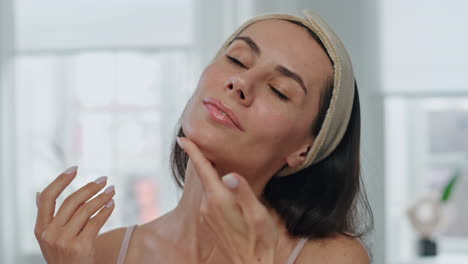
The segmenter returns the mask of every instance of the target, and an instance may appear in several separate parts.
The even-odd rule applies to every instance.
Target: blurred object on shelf
[[[463,161],[454,170],[449,180],[445,185],[441,193],[429,193],[422,196],[413,204],[409,207],[407,212],[410,221],[413,227],[417,232],[420,238],[419,241],[419,254],[422,256],[433,256],[437,255],[437,245],[436,240],[437,234],[441,232],[444,228],[450,224],[456,216],[456,213],[453,206],[450,202],[455,188],[468,161],[468,155],[466,155]]]

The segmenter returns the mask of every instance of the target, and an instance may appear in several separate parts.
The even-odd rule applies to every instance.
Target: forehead
[[[285,20],[275,19],[268,19],[255,22],[251,24],[240,33],[239,36],[249,36],[259,47],[264,58],[268,58],[271,62],[282,65],[301,75],[309,88],[315,84],[327,80],[328,76],[332,75],[333,71],[331,63],[326,53],[320,45],[310,34],[304,27]],[[234,41],[238,43],[243,41]]]

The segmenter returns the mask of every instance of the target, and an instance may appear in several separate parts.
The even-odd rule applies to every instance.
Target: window
[[[79,174],[62,196],[62,199],[98,176],[108,175],[110,184],[119,186],[116,191],[116,210],[103,230],[138,223],[143,223],[160,215],[174,206],[177,199],[175,186],[169,176],[169,150],[181,104],[194,82],[190,73],[194,66],[190,58],[190,49],[183,50],[154,52],[120,51],[85,52],[73,54],[19,55],[17,59],[17,72],[18,146],[18,164],[28,164],[18,168],[20,177],[28,188],[18,195],[30,194],[28,199],[19,197],[21,218],[28,222],[21,225],[33,227],[35,217],[33,208],[34,192],[43,188],[61,171],[72,165],[80,165]],[[23,229],[22,244],[24,250],[31,251],[37,247],[29,229]],[[174,126],[165,126],[161,124],[174,124]]]
[[[453,200],[450,201],[455,208],[447,213],[453,219],[447,219],[448,223],[442,232],[442,236],[447,237],[464,238],[468,240],[468,226],[465,225],[468,221],[468,203],[466,205],[468,189],[468,180],[464,178],[468,176],[467,156],[468,154],[468,98],[461,99],[439,98],[422,100],[421,106],[426,124],[427,137],[427,142],[424,148],[427,154],[424,163],[425,172],[424,174],[424,181],[429,189],[442,190],[458,168],[462,171],[456,183],[453,195]]]
[[[466,224],[468,220],[468,203],[467,205],[468,180],[468,97],[410,97],[390,96],[386,101],[387,160],[388,208],[389,227],[388,232],[392,233],[389,253],[399,259],[408,259],[413,257],[417,251],[416,243],[418,236],[409,222],[406,214],[408,207],[423,195],[432,194],[437,197],[441,197],[443,190],[454,174],[456,169],[460,168],[461,173],[456,183],[450,200],[444,208],[443,222],[435,236],[438,244],[438,250],[441,255],[454,255],[467,254],[466,249],[468,245],[468,230]]]
[[[58,203],[82,186],[100,176],[107,175],[110,183],[116,186],[116,210],[101,231],[151,220],[173,208],[178,200],[178,190],[170,175],[169,158],[177,121],[189,96],[196,86],[195,74],[198,70],[195,44],[192,0],[183,0],[170,2],[136,1],[119,1],[105,14],[99,11],[101,6],[106,4],[88,0],[72,4],[54,0],[40,2],[21,0],[16,3],[18,45],[15,61],[16,123],[17,183],[22,189],[17,194],[17,211],[20,221],[18,231],[19,261],[26,263],[39,261],[40,252],[32,232],[36,216],[34,192],[41,190],[66,168],[73,165],[79,165],[78,176],[59,198]],[[177,13],[184,18],[167,26],[164,22]]]

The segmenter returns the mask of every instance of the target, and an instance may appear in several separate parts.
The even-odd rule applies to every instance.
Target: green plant
[[[457,182],[461,176],[464,168],[468,160],[468,155],[467,155],[461,164],[456,168],[455,169],[452,176],[445,186],[443,190],[442,195],[440,201],[443,203],[449,201],[452,195],[455,186]]]

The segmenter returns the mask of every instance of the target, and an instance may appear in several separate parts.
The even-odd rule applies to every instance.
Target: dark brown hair
[[[360,105],[358,90],[355,82],[355,93],[351,115],[347,129],[340,143],[334,151],[325,159],[300,171],[286,177],[274,177],[267,183],[261,198],[265,205],[274,209],[284,221],[290,235],[311,238],[329,237],[338,234],[355,237],[360,237],[368,233],[373,227],[373,215],[364,188],[360,172],[360,130],[361,126]],[[317,116],[311,127],[311,132],[314,137],[318,135],[330,103],[333,90],[333,78],[330,78],[322,91],[319,109]],[[188,157],[178,145],[174,143],[171,155],[172,171],[174,178],[179,186],[183,188]],[[326,52],[325,47],[315,33],[298,22],[289,21],[304,27]],[[177,136],[185,136],[179,123]]]

